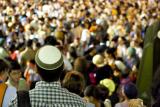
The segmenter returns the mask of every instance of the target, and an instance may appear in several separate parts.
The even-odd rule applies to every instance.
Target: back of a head
[[[59,80],[61,74],[63,70],[64,60],[63,62],[63,57],[61,53],[58,48],[55,47],[50,45],[46,45],[42,47],[37,51],[37,52],[35,56],[35,60],[37,67],[38,72],[42,79],[43,80],[47,82],[51,82]]]
[[[132,57],[134,57],[136,55],[136,51],[135,48],[131,47],[130,46],[127,50],[128,55]]]
[[[59,44],[54,36],[49,36],[44,39],[46,40],[44,40],[46,45],[53,45],[51,46],[59,45]]]
[[[3,80],[5,82],[6,81],[8,76],[7,75],[7,74],[9,70],[9,63],[5,60],[0,59],[0,84]]]
[[[33,43],[33,40],[29,39],[26,43],[27,48],[28,47],[31,47]]]
[[[6,61],[5,61],[1,59],[0,60],[0,75],[2,72],[6,72],[7,70],[8,68],[9,70],[9,66]]]
[[[99,100],[100,98],[100,96],[99,91],[97,87],[93,85],[89,85],[89,87],[88,85],[84,91],[84,96],[91,97],[92,97]]]
[[[133,99],[137,98],[138,92],[137,88],[136,88],[135,84],[131,83],[129,83],[125,85],[123,91],[124,89],[124,93],[128,99]]]
[[[17,70],[21,69],[21,67],[19,63],[17,61],[13,60],[11,61],[10,62],[12,71],[13,70]]]
[[[96,86],[98,87],[99,91],[101,97],[99,98],[103,101],[105,101],[105,98],[106,100],[109,96],[109,90],[106,86],[98,84],[100,85]]]
[[[76,71],[70,71],[69,73],[68,71],[64,78],[63,83],[63,87],[67,88],[70,92],[77,93],[75,94],[81,95],[83,90],[84,90],[85,85],[85,81],[83,76],[80,72]]]
[[[75,59],[73,67],[74,67],[74,71],[75,70],[82,73],[85,72],[85,71],[87,67],[87,60],[83,57],[79,57]]]

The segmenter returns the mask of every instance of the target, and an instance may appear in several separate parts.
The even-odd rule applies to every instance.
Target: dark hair
[[[59,44],[54,36],[50,36],[46,37],[44,41],[45,41],[45,45],[53,45],[51,46],[59,45]]]
[[[10,68],[9,73],[13,70],[21,70],[21,67],[19,63],[15,60],[13,60],[8,58],[8,60],[10,64]]]
[[[26,47],[31,47],[33,43],[33,40],[29,39],[26,44],[28,46]]]
[[[136,84],[131,83],[127,83],[129,84],[124,85],[124,94],[125,94],[127,98],[132,99],[137,98],[138,94],[138,91],[135,85]]]
[[[80,72],[85,75],[86,71],[85,73],[87,66],[87,60],[83,57],[77,57],[74,62],[73,65],[74,70],[78,71],[79,72]]]
[[[99,85],[101,84],[97,85],[97,86],[99,90],[100,95],[101,97],[99,98],[103,101],[105,101],[105,99],[109,97],[109,89],[103,85]]]
[[[21,67],[19,63],[17,61],[13,60],[11,62],[10,60],[11,68],[12,70],[16,70],[21,69]]]
[[[72,46],[70,46],[69,49],[69,54],[72,56],[70,57],[77,58],[76,48]]]
[[[35,64],[35,60],[33,59],[29,61],[30,63]]]
[[[84,88],[85,87],[85,83],[83,75],[79,72],[77,71],[70,71],[69,73],[68,71],[64,78],[64,79],[62,83],[64,84],[62,84],[64,88],[66,88],[71,92],[75,93],[79,95],[81,95]]]
[[[11,52],[14,52],[16,48],[15,44],[13,43],[11,43],[9,49]]]
[[[8,70],[10,68],[6,61],[5,61],[1,59],[0,60],[0,75],[2,72],[6,72],[6,70]]]
[[[64,64],[62,64],[59,68],[52,70],[46,70],[40,67],[36,64],[37,66],[37,71],[38,73],[44,81],[49,82],[51,82],[59,80],[60,78],[61,73],[63,72]]]
[[[95,98],[96,99],[100,99],[101,95],[100,97],[99,91],[97,87],[93,85],[89,85],[89,87],[88,85],[84,91],[84,95],[90,97],[91,96]]]
[[[37,48],[41,47],[41,44],[39,42],[36,42],[36,47],[39,47]]]

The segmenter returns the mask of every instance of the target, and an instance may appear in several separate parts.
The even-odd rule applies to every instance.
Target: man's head
[[[37,54],[36,52],[35,60],[37,67],[38,72],[40,76],[41,76],[43,80],[47,82],[51,82],[59,80],[61,74],[63,70],[64,60],[63,62],[63,57],[61,53],[58,48],[55,47],[50,45],[46,45],[44,46],[38,50]]]
[[[135,84],[131,83],[127,83],[127,85],[126,83],[122,89],[123,94],[129,99],[136,99],[138,94],[137,87],[136,88]]]
[[[27,47],[32,47],[33,41],[34,40],[29,39],[26,44]]]
[[[11,69],[9,72],[9,79],[13,82],[18,83],[20,79],[22,74],[21,70],[21,66],[20,65],[17,61],[12,60],[10,61]]]
[[[9,65],[6,63],[7,62],[1,59],[0,60],[0,80],[5,82],[7,79],[8,77]]]

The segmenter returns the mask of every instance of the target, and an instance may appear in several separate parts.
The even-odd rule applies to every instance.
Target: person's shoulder
[[[10,101],[14,99],[16,96],[16,88],[15,88],[11,86],[8,86],[7,84],[7,86],[4,97],[3,102],[3,107],[8,107],[10,103]]]
[[[120,103],[118,103],[114,106],[117,107],[121,107],[122,104]]]
[[[14,92],[18,91],[17,90],[16,88],[12,86],[8,86],[7,89],[8,90]]]
[[[10,95],[7,97],[10,97],[9,107],[16,107],[17,101],[17,91],[15,87],[9,86],[8,87],[6,91],[6,94]]]
[[[6,90],[6,95],[11,97],[12,98],[16,96],[17,89],[15,87],[9,86],[8,86]]]
[[[78,95],[74,93],[70,92],[67,90],[66,91],[66,96],[74,98],[76,100],[84,101],[83,100],[79,95]]]
[[[114,106],[117,107],[128,107],[128,103],[124,102],[119,102],[121,103],[118,103]]]
[[[66,95],[66,100],[70,100],[71,103],[76,103],[80,105],[84,105],[81,107],[86,106],[86,104],[84,100],[78,95],[70,92],[67,90],[66,89],[65,97]]]

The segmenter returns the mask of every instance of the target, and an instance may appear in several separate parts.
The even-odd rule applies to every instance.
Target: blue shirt
[[[16,88],[9,86],[8,86],[6,90],[5,95],[3,101],[2,107],[8,107],[10,102],[16,95]]]
[[[3,100],[2,107],[8,107],[10,102],[13,97],[14,99],[14,97],[16,94],[16,88],[9,86],[8,86],[5,92]],[[0,84],[1,83],[4,81],[0,80]]]

